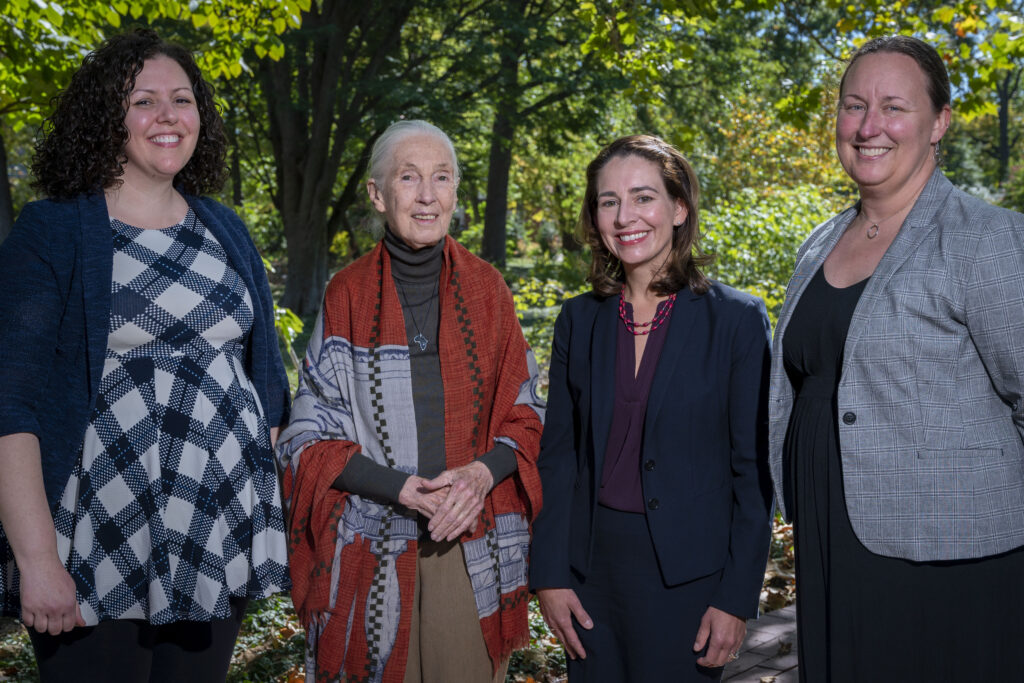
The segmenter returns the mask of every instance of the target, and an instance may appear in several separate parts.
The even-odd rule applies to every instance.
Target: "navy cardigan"
[[[9,237],[0,246],[0,436],[23,432],[34,433],[40,440],[44,485],[50,508],[54,509],[76,461],[98,392],[107,347],[111,294],[113,242],[104,195],[92,193],[69,201],[43,200],[25,205]],[[233,211],[209,198],[185,196],[198,218],[222,245],[231,263],[243,279],[252,297],[255,320],[247,344],[245,365],[271,426],[286,423],[289,403],[289,388],[278,347],[274,321],[274,307],[262,260],[242,222]],[[268,448],[265,457],[274,457]]]

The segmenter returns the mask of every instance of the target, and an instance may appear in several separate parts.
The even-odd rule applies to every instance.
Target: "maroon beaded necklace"
[[[665,306],[659,307],[651,321],[640,323],[636,323],[627,316],[625,308],[624,288],[620,293],[619,306],[619,316],[629,332],[636,336],[649,334],[658,328],[667,319],[671,312],[676,298],[675,292],[667,298]]]

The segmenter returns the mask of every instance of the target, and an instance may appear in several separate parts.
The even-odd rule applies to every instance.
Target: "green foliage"
[[[1011,168],[1010,180],[1007,184],[1007,189],[1003,197],[1001,205],[1007,208],[1020,212],[1024,212],[1024,164],[1019,163]]]
[[[528,617],[530,632],[530,641],[528,649],[517,651],[512,654],[506,680],[515,683],[525,683],[531,681],[538,683],[554,683],[563,679],[566,671],[565,653],[561,645],[548,628],[541,613],[536,598],[532,598],[528,606]]]
[[[295,379],[293,383],[293,389],[297,384],[297,374],[301,368],[300,360],[293,346],[297,339],[303,332],[305,326],[303,320],[288,308],[275,306],[275,329],[277,333],[279,344],[284,351],[286,356],[290,361],[292,368],[288,375],[292,378],[292,370],[295,374]],[[275,270],[269,259],[263,255],[263,263],[269,277]]]
[[[19,113],[10,123],[15,130],[39,120],[41,109],[58,90],[65,85],[85,54],[96,47],[106,37],[135,25],[170,20],[165,33],[172,38],[176,32],[193,32],[203,39],[198,60],[207,78],[237,77],[247,70],[242,51],[249,46],[277,59],[284,51],[278,34],[299,25],[301,10],[309,8],[311,0],[223,0],[185,3],[168,0],[115,0],[111,3],[100,3],[93,0],[6,0],[0,23],[0,114]],[[192,48],[201,46],[189,41]]]
[[[541,372],[541,391],[546,395],[548,366],[555,321],[564,301],[589,289],[584,279],[586,272],[582,254],[561,252],[553,257],[546,253],[541,253],[532,258],[513,261],[506,270],[505,277],[514,296],[516,309],[525,338],[532,348]]]
[[[279,594],[266,599],[250,601],[235,648],[226,683],[274,683],[281,681],[304,680],[301,676],[305,645],[304,634],[288,594]]]
[[[996,110],[990,95],[1006,72],[1020,68],[1024,53],[1024,23],[1019,0],[987,0],[983,3],[976,0],[958,0],[954,2],[928,2],[869,0],[855,4],[840,0],[829,0],[829,5],[842,11],[835,30],[840,34],[853,33],[855,46],[871,37],[893,33],[904,33],[921,37],[937,47],[946,60],[958,102],[957,112],[968,118],[984,114],[994,114]]]
[[[33,650],[27,632],[18,620],[4,617],[0,619],[0,680],[14,680],[26,683],[34,683],[39,680]]]
[[[758,296],[765,301],[773,326],[784,299],[785,288],[792,273],[798,248],[815,226],[833,214],[847,202],[842,198],[823,193],[818,187],[808,185],[774,191],[759,192],[750,188],[741,190],[733,200],[720,202],[713,211],[705,212],[702,217],[704,234],[703,243],[704,250],[717,256],[716,262],[708,269],[708,275],[724,283]]]

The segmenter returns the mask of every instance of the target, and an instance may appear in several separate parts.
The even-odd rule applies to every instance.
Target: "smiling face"
[[[174,176],[189,162],[195,149],[200,129],[200,118],[192,86],[185,72],[177,62],[167,56],[158,56],[146,61],[136,79],[134,89],[129,93],[124,123],[130,135],[123,151],[127,161],[123,164],[125,182],[132,184],[159,182],[173,182]]]
[[[668,193],[658,165],[639,156],[631,155],[611,158],[599,172],[596,183],[597,199],[595,221],[603,243],[610,253],[621,261],[627,273],[639,268],[649,269],[652,276],[662,267],[671,250],[675,225],[683,224],[688,213],[683,203]]]
[[[859,186],[862,194],[882,196],[897,194],[905,188],[923,186],[935,167],[935,147],[949,126],[950,112],[948,105],[936,112],[929,96],[925,74],[913,58],[900,53],[876,52],[859,58],[849,67],[841,93],[836,123],[836,147],[841,163],[848,174]]]
[[[458,180],[450,150],[442,139],[428,133],[412,133],[394,143],[392,158],[386,168],[383,179],[370,179],[367,184],[368,193],[375,208],[384,215],[390,229],[411,248],[418,249],[435,245],[447,232],[455,207]]]

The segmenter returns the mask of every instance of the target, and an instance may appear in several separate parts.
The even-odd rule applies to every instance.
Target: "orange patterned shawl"
[[[406,664],[418,534],[415,513],[331,488],[353,453],[362,452],[381,464],[415,473],[416,442],[408,346],[402,310],[391,276],[390,256],[380,243],[375,250],[335,275],[326,291],[324,305],[308,348],[290,422],[279,443],[290,522],[289,544],[293,599],[307,633],[307,678],[315,671],[315,680],[402,682]],[[488,496],[475,533],[461,539],[487,649],[495,666],[528,642],[526,566],[530,524],[541,506],[541,487],[536,465],[544,406],[536,394],[537,368],[518,323],[511,294],[496,270],[447,236],[439,290],[441,371],[444,391],[446,459],[449,468],[465,465],[492,448],[496,440],[515,448],[518,471],[495,486]]]

